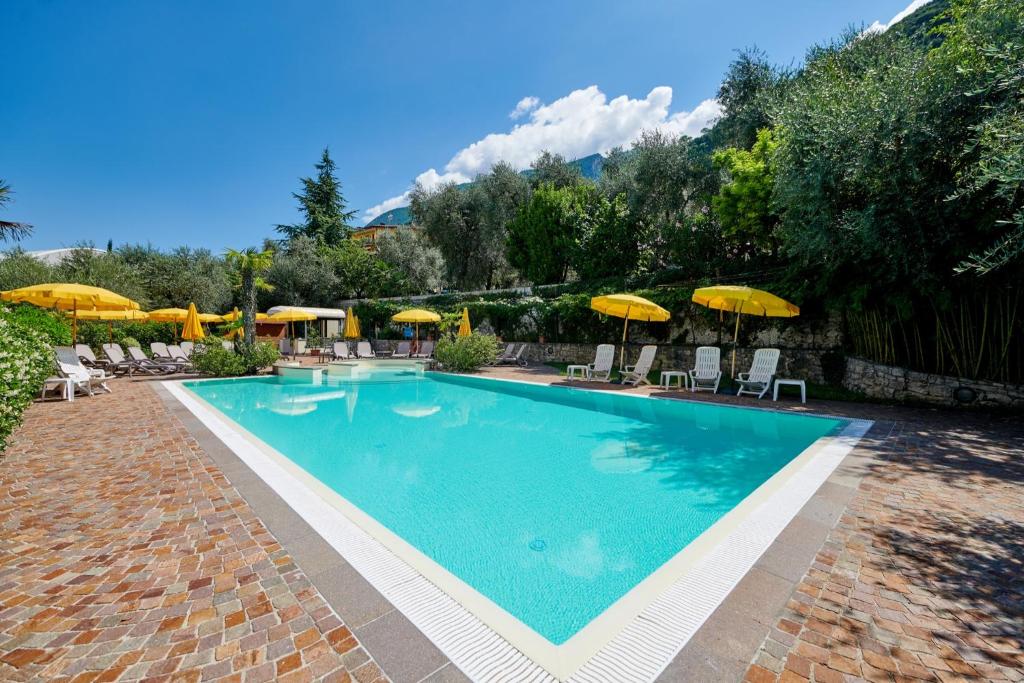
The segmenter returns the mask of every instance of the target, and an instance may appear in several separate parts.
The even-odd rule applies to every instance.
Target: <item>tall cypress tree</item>
[[[305,218],[303,223],[291,225],[277,225],[276,229],[290,240],[298,236],[306,236],[324,245],[336,245],[347,239],[352,229],[349,223],[355,216],[356,211],[346,211],[346,203],[341,191],[341,184],[335,175],[335,162],[330,158],[328,148],[324,148],[320,162],[315,165],[317,172],[316,178],[305,177],[301,179],[303,190],[292,195],[299,201],[299,209]]]

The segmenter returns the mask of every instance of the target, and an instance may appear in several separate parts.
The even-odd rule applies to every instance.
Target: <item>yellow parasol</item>
[[[308,312],[297,310],[284,310],[267,316],[267,321],[272,322],[284,322],[290,324],[290,339],[293,358],[295,355],[295,346],[294,327],[293,323],[296,321],[309,321],[317,319],[316,315]]]
[[[468,311],[468,308],[464,307],[461,318],[461,321],[458,330],[458,337],[469,337],[472,333]]]
[[[624,318],[622,344],[620,351],[620,372],[624,364],[624,354],[628,331],[628,324],[630,320],[653,322],[663,322],[670,319],[670,314],[667,310],[644,298],[628,294],[614,294],[592,298],[591,303],[591,308],[599,313]]]
[[[765,291],[743,286],[722,285],[696,289],[691,301],[715,310],[732,312],[736,314],[732,359],[732,376],[735,376],[736,349],[741,314],[756,315],[764,317],[790,317],[799,316],[800,308],[777,296]]]
[[[108,321],[108,332],[111,343],[113,343],[112,325],[113,321],[145,321],[150,318],[147,312],[136,310],[79,310],[76,317],[80,320]]]
[[[431,311],[420,309],[408,309],[392,316],[392,320],[400,323],[415,324],[416,331],[415,334],[414,349],[418,352],[418,327],[420,323],[428,324],[440,322],[440,315]]]
[[[206,313],[199,313],[198,316],[199,321],[204,324],[224,322],[224,318],[218,314]]]
[[[72,311],[73,329],[73,343],[77,337],[78,310],[138,310],[140,307],[138,303],[114,292],[102,288],[74,283],[46,283],[0,292],[0,299],[16,303],[29,303],[40,307],[68,311]]]
[[[357,318],[353,312],[352,307],[348,307],[346,312],[345,323],[343,331],[343,337],[350,339],[354,339],[360,337],[360,332]]]
[[[178,336],[177,323],[183,323],[187,317],[188,313],[187,309],[175,308],[167,308],[163,309],[159,309],[149,312],[150,317],[150,321],[157,322],[171,322],[173,325],[175,340]]]
[[[183,339],[194,341],[205,337],[199,317],[198,311],[194,303],[190,303],[184,323],[181,335]]]

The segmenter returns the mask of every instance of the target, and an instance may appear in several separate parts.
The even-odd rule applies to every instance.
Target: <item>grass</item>
[[[808,381],[806,383],[808,399],[831,401],[862,402],[873,402],[866,396],[858,392],[835,386],[815,383]],[[723,376],[719,389],[733,395],[738,387],[729,376]],[[550,362],[546,365],[557,370],[561,376],[566,376],[569,363]],[[784,386],[780,390],[780,396],[798,396],[799,388]],[[648,375],[648,379],[653,385],[658,386],[660,379],[660,370],[652,370]],[[613,369],[610,379],[614,382],[619,380],[620,374],[617,369]]]

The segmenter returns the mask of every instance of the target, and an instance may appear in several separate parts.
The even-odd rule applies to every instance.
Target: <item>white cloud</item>
[[[633,99],[624,95],[609,101],[596,85],[573,92],[549,104],[530,103],[529,121],[514,126],[510,132],[493,133],[457,152],[439,174],[433,167],[416,178],[429,188],[450,180],[465,182],[489,170],[501,160],[519,169],[525,169],[545,150],[573,159],[596,153],[605,153],[616,146],[630,146],[645,130],[659,130],[674,134],[697,135],[720,115],[722,109],[715,99],[705,100],[691,111],[670,112],[673,90],[666,86],[655,87],[644,99]],[[366,210],[364,219],[369,220],[385,210],[405,205],[409,199],[407,191]],[[530,98],[525,98],[517,106],[517,110]]]
[[[515,108],[509,115],[510,118],[514,120],[522,117],[540,105],[540,101],[539,98],[532,96],[528,96],[521,99],[517,104]]]
[[[924,5],[932,0],[913,0],[908,6],[894,16],[889,22],[884,24],[877,20],[872,23],[863,33],[883,33]]]

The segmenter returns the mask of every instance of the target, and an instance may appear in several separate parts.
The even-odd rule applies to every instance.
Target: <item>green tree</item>
[[[577,235],[577,244],[573,252],[571,265],[579,278],[584,281],[614,276],[628,276],[635,273],[640,257],[640,250],[634,225],[630,217],[625,193],[609,198],[593,190],[588,199],[587,215]]]
[[[32,226],[27,224],[13,221],[0,220],[0,241],[14,240],[18,240],[31,234],[32,230]],[[0,178],[0,209],[5,208],[12,200],[10,185]]]
[[[323,248],[322,253],[335,275],[337,298],[361,298],[380,295],[385,292],[391,280],[391,276],[388,266],[374,255],[368,252],[361,244],[351,240],[347,240],[337,245]]]
[[[320,162],[315,165],[318,175],[314,178],[307,177],[301,179],[303,187],[302,192],[292,194],[299,202],[299,209],[304,217],[304,223],[289,225],[276,225],[277,230],[290,240],[298,236],[310,237],[319,243],[334,246],[348,239],[352,229],[349,223],[355,216],[356,211],[345,211],[346,203],[341,191],[341,184],[335,175],[336,165],[329,155],[329,150],[324,148]]]
[[[329,254],[329,248],[322,247],[309,237],[300,234],[274,253],[273,263],[266,275],[266,280],[273,285],[274,289],[264,297],[266,305],[321,306],[332,306],[338,289],[338,277]]]
[[[15,249],[4,254],[0,254],[0,290],[6,290],[53,281],[53,268],[19,249]]]
[[[566,280],[570,263],[576,248],[578,239],[590,218],[590,204],[595,193],[592,187],[585,185],[572,185],[559,188],[546,182],[537,187],[510,225],[508,238],[509,260],[528,280],[537,284],[559,283]]]
[[[378,256],[380,260],[389,265],[394,275],[389,295],[414,295],[439,291],[444,284],[445,266],[443,255],[419,229],[401,229],[383,235],[377,239]]]
[[[553,186],[558,189],[578,184],[583,180],[579,168],[571,164],[560,154],[554,154],[548,151],[543,151],[532,164],[528,174],[530,183],[535,189],[545,184]]]
[[[233,268],[236,280],[236,286],[239,288],[244,322],[244,345],[253,345],[256,341],[257,291],[273,291],[273,286],[262,277],[273,265],[273,251],[261,250],[251,247],[240,250],[229,249],[225,253],[225,260]]]
[[[150,245],[122,245],[114,252],[138,272],[151,308],[186,307],[189,302],[194,302],[201,312],[216,312],[225,310],[231,303],[232,297],[230,274],[224,259],[215,255],[206,249],[192,249],[188,247],[179,247],[169,252],[163,252]]]
[[[717,98],[723,113],[712,129],[711,135],[716,145],[725,145],[746,150],[754,146],[758,131],[771,125],[771,112],[784,91],[791,74],[771,64],[764,52],[755,48],[741,51],[729,67],[718,92]]]
[[[712,157],[716,166],[725,172],[729,180],[721,186],[719,194],[713,198],[712,203],[721,226],[723,236],[732,241],[741,251],[774,253],[777,241],[775,233],[778,217],[771,207],[774,178],[772,167],[772,156],[777,145],[771,129],[765,128],[758,133],[756,142],[749,151],[732,147],[716,151]]]
[[[71,251],[53,271],[54,280],[65,282],[73,282],[105,288],[139,302],[145,308],[151,304],[144,280],[139,270],[117,253],[97,252],[90,248],[83,247]]]

